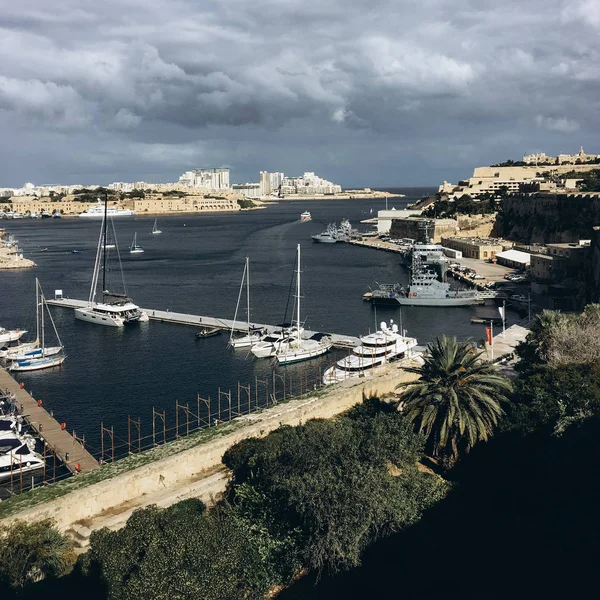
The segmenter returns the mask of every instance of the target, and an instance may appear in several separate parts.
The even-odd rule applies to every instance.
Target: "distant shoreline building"
[[[305,172],[302,177],[283,177],[280,189],[281,195],[328,195],[339,194],[342,190],[341,186],[316,176],[314,172]]]
[[[184,173],[179,179],[179,184],[186,187],[206,189],[217,190],[226,189],[230,187],[230,172],[229,168],[209,168],[205,169],[195,169]]]
[[[584,164],[596,161],[600,161],[600,155],[594,155],[586,154],[582,146],[579,153],[573,155],[565,154],[560,154],[555,157],[548,156],[544,153],[535,153],[523,156],[523,162],[529,165],[572,164]]]

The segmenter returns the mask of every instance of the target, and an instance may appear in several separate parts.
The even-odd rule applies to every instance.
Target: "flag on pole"
[[[492,343],[492,332],[491,327],[486,327],[486,330],[487,342],[490,346]]]
[[[502,305],[501,307],[498,307],[499,312],[502,319],[504,322],[505,316],[505,309]]]

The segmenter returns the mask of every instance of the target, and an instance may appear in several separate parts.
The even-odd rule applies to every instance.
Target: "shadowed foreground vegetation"
[[[283,427],[263,439],[248,439],[230,448],[223,460],[232,472],[232,480],[225,499],[208,512],[199,501],[186,501],[165,509],[151,507],[135,511],[124,528],[116,532],[105,530],[92,533],[90,551],[80,559],[72,575],[57,582],[50,580],[21,591],[21,597],[33,597],[56,585],[74,595],[115,599],[204,598],[208,599],[261,598],[269,591],[286,585],[305,571],[334,572],[359,564],[362,551],[374,541],[415,524],[428,508],[445,496],[449,487],[444,480],[419,468],[425,439],[413,430],[411,423],[393,407],[373,400],[331,420],[314,420],[298,427]],[[16,587],[22,582],[8,579]]]
[[[336,419],[311,421],[301,427],[283,427],[263,439],[248,439],[229,449],[223,460],[233,473],[225,499],[209,511],[199,501],[186,501],[165,510],[152,507],[135,512],[124,529],[114,533],[104,530],[92,534],[91,551],[81,558],[70,576],[55,581],[51,570],[46,580],[21,589],[20,598],[35,598],[59,592],[65,597],[125,599],[258,599],[278,592],[282,600],[317,598],[491,598],[586,597],[596,595],[596,548],[600,533],[600,486],[595,475],[600,458],[600,362],[575,343],[586,344],[596,323],[596,306],[566,320],[557,313],[544,313],[518,351],[521,361],[512,386],[489,365],[480,362],[457,340],[441,339],[430,345],[419,382],[400,397],[402,412],[394,405],[370,400]],[[569,339],[575,361],[549,350],[557,339]],[[424,452],[431,455],[434,468],[447,467],[443,479],[423,469]]]

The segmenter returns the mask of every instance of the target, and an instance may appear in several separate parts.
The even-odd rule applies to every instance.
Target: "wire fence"
[[[133,455],[252,413],[275,406],[280,403],[324,388],[323,378],[324,372],[335,364],[335,359],[313,366],[303,365],[301,369],[284,369],[280,372],[275,371],[263,379],[256,376],[253,381],[243,384],[239,381],[234,389],[218,388],[216,395],[203,396],[199,394],[192,402],[183,402],[175,400],[173,413],[163,408],[152,407],[152,412],[144,419],[139,415],[128,415],[126,422],[108,425],[101,422],[97,445],[91,444],[85,435],[79,436],[72,431],[73,445],[81,444],[100,464],[118,461],[129,456]],[[69,455],[62,456],[44,439],[38,441],[38,448],[44,463],[41,469],[29,472],[27,466],[17,461],[2,483],[2,494],[6,497],[23,493],[40,486],[47,486],[77,474],[64,467],[64,460],[69,461]]]

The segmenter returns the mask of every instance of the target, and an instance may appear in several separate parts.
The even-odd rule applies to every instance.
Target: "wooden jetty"
[[[4,368],[0,368],[0,389],[14,395],[17,407],[25,419],[46,442],[49,448],[53,450],[57,456],[71,472],[88,472],[100,466],[95,458],[65,429],[27,392]]]
[[[148,314],[149,320],[192,326],[198,328],[218,328],[243,332],[247,331],[248,323],[244,321],[197,315],[147,308],[140,308]],[[358,337],[339,334],[328,334],[331,336],[332,346],[340,348],[351,348],[360,345]],[[46,299],[47,304],[61,307],[74,309],[89,306],[87,301],[65,298]],[[252,328],[259,328],[271,332],[279,327],[277,326],[252,322]],[[308,338],[318,332],[304,330],[303,337]]]

